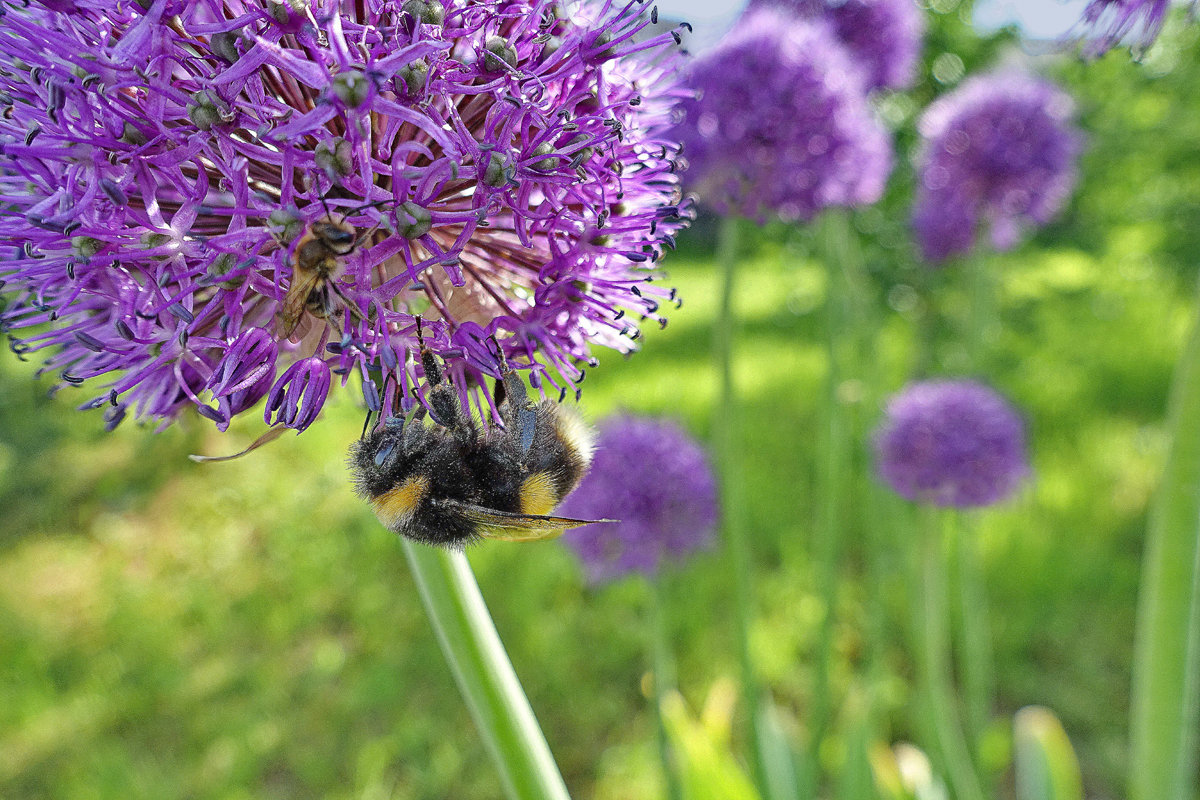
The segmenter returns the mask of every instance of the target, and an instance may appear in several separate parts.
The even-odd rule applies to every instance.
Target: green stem
[[[738,219],[730,217],[722,218],[719,234],[718,256],[722,269],[721,301],[716,326],[714,346],[720,379],[720,391],[715,428],[715,447],[725,489],[723,500],[725,529],[734,575],[735,618],[738,626],[739,652],[745,690],[758,700],[758,686],[749,651],[750,605],[749,549],[743,511],[743,486],[738,444],[739,434],[738,404],[733,377],[732,350],[736,323],[733,308],[733,294],[738,254]]]
[[[843,374],[840,351],[852,328],[848,323],[849,277],[847,273],[852,261],[849,251],[849,221],[844,211],[833,209],[825,212],[823,223],[823,253],[827,277],[825,338],[827,370],[824,404],[824,430],[819,488],[821,513],[815,554],[819,585],[825,608],[819,631],[813,709],[811,717],[812,733],[810,759],[817,764],[818,752],[832,719],[830,674],[834,657],[833,639],[843,535],[842,522],[848,477],[848,438],[846,414],[839,397]]]
[[[956,579],[959,666],[965,697],[967,737],[976,750],[989,719],[993,693],[992,656],[990,641],[990,622],[979,552],[977,533],[962,515],[954,515],[958,525],[952,544],[955,557]],[[999,314],[996,281],[997,265],[993,257],[978,255],[962,265],[968,276],[969,307],[965,338],[970,372],[983,376],[988,374],[992,356],[987,337]]]
[[[723,484],[723,509],[724,527],[734,581],[734,611],[741,669],[743,699],[751,715],[750,737],[755,758],[755,770],[760,788],[766,785],[765,764],[760,738],[761,691],[750,652],[751,603],[750,552],[745,524],[743,472],[740,460],[739,437],[740,433],[738,401],[733,376],[733,343],[736,324],[733,301],[738,253],[738,218],[728,216],[722,218],[718,234],[718,261],[722,271],[720,303],[714,336],[714,354],[720,381],[720,390],[714,429],[714,449]]]
[[[1198,706],[1200,702],[1200,411],[1200,319],[1196,320],[1176,370],[1171,394],[1172,440],[1160,488],[1151,510],[1139,599],[1134,660],[1131,722],[1130,795],[1133,800],[1192,800],[1195,795]]]
[[[980,562],[978,531],[971,528],[960,515],[956,515],[958,524],[952,543],[955,556],[959,629],[958,645],[959,664],[965,699],[967,736],[975,751],[990,719],[993,691],[992,656],[988,604]]]
[[[672,753],[662,713],[663,700],[669,687],[673,688],[675,683],[674,666],[667,628],[666,593],[664,585],[667,575],[661,574],[651,579],[653,594],[651,599],[653,623],[652,645],[653,695],[659,752],[667,793],[668,800],[682,800],[683,793],[675,759]]]
[[[996,267],[993,259],[982,255],[969,259],[963,266],[967,273],[969,301],[965,338],[970,369],[979,374],[986,374],[989,363],[988,334],[998,313],[994,274]]]
[[[465,555],[402,540],[402,544],[434,631],[478,730],[498,770],[506,795],[512,800],[567,800],[569,794],[497,633]]]
[[[950,678],[947,587],[941,513],[934,509],[923,509],[921,568],[918,581],[919,603],[917,609],[917,664],[928,732],[932,737],[939,766],[949,780],[952,796],[959,800],[983,800],[984,795],[963,736],[954,690]]]
[[[939,277],[928,267],[919,264],[914,266],[913,279],[914,289],[917,293],[919,304],[914,328],[915,352],[911,373],[912,379],[920,379],[926,377],[933,371],[938,324],[937,305],[934,299],[934,283]]]

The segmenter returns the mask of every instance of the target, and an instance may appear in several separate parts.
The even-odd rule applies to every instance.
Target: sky
[[[1053,39],[1065,33],[1079,18],[1087,0],[976,0],[974,14],[977,25],[984,29],[991,29],[1014,23],[1021,27],[1026,37]],[[737,0],[657,0],[660,11],[666,17],[686,20],[695,27],[695,36],[689,43],[689,48],[697,52],[716,40],[733,22],[744,3]]]

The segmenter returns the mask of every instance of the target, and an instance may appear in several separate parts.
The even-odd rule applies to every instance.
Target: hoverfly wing
[[[536,541],[552,539],[562,535],[568,529],[588,524],[603,522],[612,522],[616,520],[588,520],[554,516],[538,515],[530,515],[501,511],[480,506],[460,503],[456,504],[463,515],[478,525],[480,534],[488,538],[518,542]]]
[[[322,279],[317,273],[307,273],[299,274],[293,272],[292,282],[289,286],[278,315],[280,338],[285,339],[290,337],[298,325],[307,307],[308,299],[313,291],[320,286]]]

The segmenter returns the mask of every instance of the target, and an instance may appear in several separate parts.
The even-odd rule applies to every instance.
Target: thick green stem
[[[1192,800],[1195,796],[1198,712],[1200,701],[1200,319],[1196,320],[1175,373],[1171,399],[1172,439],[1163,478],[1151,512],[1144,558],[1137,622],[1132,695],[1130,797],[1134,800]]]
[[[478,730],[498,770],[504,790],[510,800],[567,800],[569,795],[551,753],[500,640],[465,555],[413,543],[404,538],[402,544],[434,631]]]
[[[923,509],[921,568],[918,578],[919,601],[916,611],[917,665],[928,735],[933,736],[934,754],[949,782],[952,796],[959,800],[983,800],[984,795],[964,739],[953,686],[950,678],[947,587],[941,513],[933,509]]]

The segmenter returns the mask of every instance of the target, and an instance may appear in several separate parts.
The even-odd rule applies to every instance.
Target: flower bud
[[[417,239],[428,233],[432,227],[432,216],[428,210],[410,201],[406,201],[397,208],[396,215],[398,222],[397,233],[409,240]]]
[[[445,17],[445,9],[443,4],[437,0],[406,0],[402,7],[402,12],[408,14],[421,23],[431,25],[442,25]]]
[[[518,60],[518,55],[515,49],[508,40],[500,36],[492,36],[485,42],[484,67],[490,71],[497,72],[505,70],[505,64],[509,68],[515,68]]]

